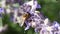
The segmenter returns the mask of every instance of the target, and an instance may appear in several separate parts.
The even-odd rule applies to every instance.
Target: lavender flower
[[[41,8],[41,7],[38,3],[36,8]]]
[[[0,13],[3,13],[4,11],[4,9],[2,8],[0,8]]]
[[[32,20],[34,22],[30,22],[31,26],[30,24],[30,26],[34,27],[33,28],[37,26],[38,25],[40,25],[40,21],[39,17],[41,16],[34,15],[32,16],[27,20]],[[25,22],[27,26],[27,28],[30,28],[28,26],[29,26],[28,23],[29,25],[29,22]]]
[[[28,26],[24,29],[27,30],[30,28],[31,24],[29,23],[25,24]]]
[[[39,32],[42,28],[42,25],[38,24],[37,28],[36,26],[35,28],[35,32]],[[40,26],[39,27],[39,25],[40,25]]]
[[[28,26],[24,29],[27,30],[31,27],[29,26]]]
[[[59,30],[59,26],[58,22],[54,21],[53,24],[53,29],[57,31]]]
[[[26,4],[22,5],[24,7],[22,7],[25,13],[26,12],[30,12],[31,8],[31,6]]]
[[[50,24],[50,22],[48,18],[44,18],[44,17],[40,12],[38,13],[35,12],[36,8],[41,8],[41,7],[37,2],[37,0],[32,1],[34,0],[29,1],[31,2],[27,2],[22,5],[21,6],[21,10],[22,8],[23,12],[29,13],[31,15],[28,19],[24,20],[26,19],[18,19],[20,18],[19,16],[17,20],[18,20],[20,26],[24,26],[23,25],[25,22],[26,26],[25,30],[27,30],[31,27],[34,28],[36,29],[34,29],[36,33],[39,32],[42,34],[47,34],[48,31],[49,34],[53,34],[51,32],[51,30],[55,31],[53,30],[58,30],[59,25],[55,20],[52,26],[54,27],[52,27],[46,24]],[[17,16],[16,14],[15,16],[17,19]],[[16,11],[14,12],[17,14]],[[20,15],[20,14],[19,13],[19,15]],[[22,18],[23,17],[21,17],[21,18]],[[19,20],[20,20],[20,21],[19,22]]]
[[[38,34],[39,30],[40,29],[35,28],[34,31],[35,29],[36,34]]]
[[[40,34],[47,34],[47,31],[45,27],[41,29]]]
[[[54,21],[53,24],[55,27],[59,27],[59,23],[56,21]]]
[[[33,14],[36,9],[37,6],[40,7],[40,5],[37,4],[37,0],[35,0],[35,1],[31,0],[30,2],[27,2],[22,5],[25,6],[27,8],[27,10],[24,9],[24,11],[28,11],[29,13]],[[27,7],[28,7],[27,5],[31,6],[31,8],[28,9]],[[26,5],[26,6],[25,5]],[[24,8],[24,7],[23,7]],[[30,9],[30,10],[29,10]]]

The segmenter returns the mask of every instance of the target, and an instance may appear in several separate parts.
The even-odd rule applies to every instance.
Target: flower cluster
[[[33,1],[28,2],[22,5],[22,8],[23,8],[24,12],[29,13],[31,15],[27,20],[26,19],[24,23],[26,24],[26,27],[25,30],[28,30],[31,27],[34,28],[34,29],[36,33],[40,32],[40,34],[59,34],[60,33],[60,27],[59,24],[55,21],[51,24],[50,20],[48,18],[44,18],[44,16],[39,11],[36,11],[36,7],[37,7],[37,1],[34,1],[34,3],[32,3]],[[36,3],[34,4],[34,3]],[[25,6],[23,7],[23,6]],[[30,3],[31,2],[31,3]],[[41,8],[41,7],[40,7]]]
[[[59,24],[56,21],[53,22],[52,25],[49,19],[48,18],[44,18],[44,16],[39,11],[36,11],[36,8],[37,8],[37,1],[34,1],[34,3],[33,3],[33,1],[31,1],[23,4],[21,7],[24,12],[28,13],[28,15],[30,15],[30,17],[26,19],[24,22],[26,24],[26,27],[25,30],[28,30],[31,27],[34,28],[35,32],[37,33],[40,32],[40,34],[59,34],[60,33],[60,27]],[[35,3],[35,4],[34,4]],[[41,8],[41,7],[40,7]],[[19,24],[20,24],[20,23]]]

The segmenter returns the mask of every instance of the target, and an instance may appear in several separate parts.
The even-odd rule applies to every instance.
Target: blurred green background
[[[41,10],[45,16],[46,16],[52,21],[56,20],[56,21],[60,22],[60,0],[38,0],[38,3],[42,6]]]

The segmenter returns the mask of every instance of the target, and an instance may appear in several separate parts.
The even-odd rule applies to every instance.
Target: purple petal
[[[5,11],[4,10],[3,8],[0,8],[0,13]]]
[[[27,23],[27,27],[24,29],[27,30],[30,28],[30,25],[31,27],[30,23]]]
[[[53,24],[54,30],[59,30],[58,27],[59,27],[59,23],[56,21],[54,21]]]
[[[35,32],[38,32],[38,30],[39,29],[35,28]]]
[[[42,7],[38,4],[36,8],[40,8]]]
[[[36,1],[38,0],[33,0]]]
[[[25,21],[25,23],[27,27],[24,29],[27,30],[30,28],[31,24],[27,21]]]
[[[54,21],[53,24],[53,26],[58,27],[59,27],[59,23],[56,21]]]

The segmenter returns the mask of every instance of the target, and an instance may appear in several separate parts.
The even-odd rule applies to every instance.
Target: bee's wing
[[[25,19],[23,16],[21,16],[17,18],[17,21],[21,27],[23,26]]]

